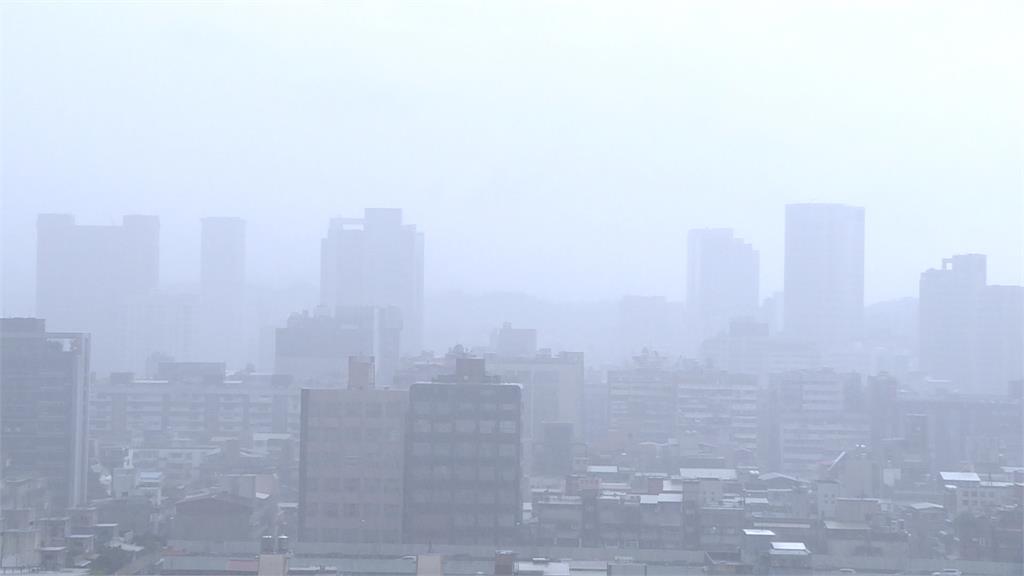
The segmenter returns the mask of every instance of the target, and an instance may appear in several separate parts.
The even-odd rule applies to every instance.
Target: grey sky
[[[682,298],[686,229],[727,225],[762,251],[763,295],[781,288],[784,203],[833,200],[867,207],[867,301],[915,294],[919,272],[954,252],[987,252],[991,282],[1024,283],[1022,152],[1021,8],[1018,3],[645,3],[345,3],[271,4],[166,2],[149,4],[5,4],[2,8],[2,230],[5,312],[31,313],[35,213],[45,211],[73,212],[85,223],[115,222],[124,212],[161,215],[165,282],[197,281],[199,217],[236,214],[249,220],[251,277],[261,282],[317,281],[319,241],[333,215],[358,215],[364,206],[398,206],[427,233],[427,290],[520,290],[554,298],[604,298],[632,292]]]

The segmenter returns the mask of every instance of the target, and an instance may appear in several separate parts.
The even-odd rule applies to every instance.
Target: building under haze
[[[205,360],[226,361],[232,368],[243,368],[246,362],[247,336],[245,329],[244,307],[246,272],[246,228],[244,219],[229,217],[208,217],[201,220],[201,290],[200,299],[202,307],[202,341],[201,354]]]
[[[303,541],[328,542],[400,543],[402,539],[403,469],[406,414],[409,391],[380,389],[374,387],[372,359],[352,358],[348,374],[348,389],[303,389],[302,394],[302,427],[299,482],[299,538]]]
[[[507,545],[515,543],[519,535],[522,511],[521,468],[522,441],[521,388],[516,384],[501,384],[499,378],[486,374],[484,359],[463,357],[456,360],[455,374],[440,377],[433,382],[413,384],[409,392],[409,410],[405,452],[404,528],[406,541],[423,544],[456,544]]]
[[[567,432],[571,440],[581,434],[583,421],[584,353],[565,351],[555,354],[546,349],[523,355],[514,354],[514,352],[528,352],[526,348],[515,350],[505,346],[503,350],[511,354],[487,354],[486,360],[489,373],[499,376],[503,382],[513,382],[522,386],[522,400],[524,452],[524,471],[532,471],[534,444],[545,442],[547,438],[543,432],[548,425],[560,424],[564,426],[551,428],[553,434],[563,435]]]
[[[332,309],[336,307],[394,307],[400,310],[403,328],[401,344],[402,353],[412,355],[420,352],[423,318],[423,234],[416,229],[415,225],[403,223],[401,209],[367,208],[363,218],[335,218],[331,220],[327,235],[321,242],[321,304]]]
[[[162,362],[152,376],[139,378],[131,373],[112,373],[109,378],[100,378],[89,390],[89,433],[93,440],[124,446],[147,443],[161,445],[184,443],[195,445],[209,445],[212,440],[220,438],[238,438],[245,444],[251,443],[254,434],[289,434],[296,438],[299,431],[299,386],[287,375],[238,373],[226,374],[224,363],[178,362]]]
[[[275,373],[289,375],[302,385],[312,387],[342,387],[348,378],[349,357],[375,357],[375,379],[385,385],[392,383],[399,359],[400,336],[403,331],[400,313],[396,307],[380,308],[363,306],[359,307],[339,307],[329,311],[322,306],[311,313],[292,314],[285,326],[275,329]]]
[[[86,397],[89,371],[90,339],[84,333],[47,333],[45,320],[32,318],[5,318],[0,321],[0,463],[3,480],[8,481],[24,477],[41,479],[45,488],[45,511],[54,514],[84,503],[86,492],[87,453],[86,444]]]
[[[148,344],[150,304],[158,289],[159,275],[159,219],[155,216],[125,216],[120,225],[78,225],[72,215],[44,214],[37,217],[36,316],[46,319],[50,328],[59,331],[85,332],[91,334],[92,352],[91,367],[98,372],[139,369],[150,351]]]
[[[728,329],[732,320],[745,317],[753,317],[759,312],[759,253],[750,244],[734,236],[732,229],[694,229],[688,235],[687,282],[687,303],[688,315],[694,322],[699,341],[719,334]]]
[[[919,361],[921,370],[932,378],[951,381],[963,391],[992,393],[1004,391],[1009,382],[1024,378],[1024,288],[1017,286],[993,286],[987,284],[985,255],[966,254],[944,259],[940,269],[931,269],[921,273],[919,297]]]
[[[629,450],[644,442],[667,442],[678,437],[677,390],[676,374],[667,358],[656,353],[646,352],[635,357],[631,365],[619,369],[607,370],[608,403],[608,439],[612,447],[618,450]]]
[[[792,204],[786,206],[784,282],[784,330],[791,337],[827,346],[841,345],[860,338],[862,328],[864,303],[864,208],[837,204]]]
[[[821,468],[836,458],[845,450],[870,443],[872,436],[872,397],[864,386],[860,375],[839,373],[831,370],[802,370],[771,375],[767,386],[763,389],[759,410],[762,417],[759,422],[760,432],[758,440],[762,471],[781,472],[803,478],[815,478]]]

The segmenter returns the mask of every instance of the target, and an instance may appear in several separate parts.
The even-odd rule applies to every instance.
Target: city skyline
[[[688,1],[555,3],[496,0],[296,2],[0,1],[0,573],[284,576],[288,574],[546,576],[634,576],[866,574],[999,575],[1024,573],[1024,182],[1022,172],[1024,2],[825,3],[809,0],[732,3]]]
[[[459,264],[429,268],[427,290],[519,291],[551,299],[606,299],[629,293],[684,298],[685,273],[677,267],[690,228],[729,227],[761,251],[763,295],[782,289],[783,205],[818,200],[866,207],[866,303],[913,294],[919,272],[952,253],[988,253],[993,284],[1024,284],[1019,132],[1024,86],[1012,56],[1024,50],[1014,27],[1020,5],[951,6],[933,12],[922,2],[895,7],[700,7],[687,5],[621,11],[607,4],[588,11],[562,6],[538,18],[538,7],[499,6],[480,14],[455,4],[441,10],[453,33],[438,36],[422,9],[394,14],[373,5],[310,6],[279,19],[270,8],[238,7],[237,12],[168,4],[47,9],[29,4],[5,5],[3,80],[12,87],[1,103],[5,120],[2,229],[4,302],[9,314],[26,313],[31,300],[31,260],[16,249],[31,240],[36,213],[69,211],[85,222],[106,223],[125,213],[160,213],[166,246],[161,276],[177,285],[197,283],[198,221],[208,215],[234,215],[248,220],[252,254],[261,254],[269,266],[251,266],[253,281],[278,285],[315,280],[319,258],[314,247],[328,218],[374,206],[397,207],[431,236],[425,259]],[[936,58],[923,46],[938,46],[957,58]],[[502,264],[493,274],[476,274],[496,261]],[[165,79],[183,76],[194,81],[166,84]],[[890,257],[892,245],[903,246],[899,259]],[[487,33],[500,23],[509,35]]]

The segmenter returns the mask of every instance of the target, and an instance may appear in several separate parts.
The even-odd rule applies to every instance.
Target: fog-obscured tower
[[[341,306],[397,307],[402,319],[402,354],[415,354],[420,351],[423,316],[423,234],[417,231],[415,225],[403,223],[401,209],[366,208],[364,218],[336,218],[331,220],[327,236],[321,243],[321,303],[331,309]]]
[[[965,254],[943,259],[941,269],[929,269],[921,274],[919,288],[919,361],[921,370],[929,376],[964,383],[977,371],[979,318],[977,313],[987,283],[986,276],[987,264],[985,256],[980,254]]]
[[[732,229],[694,229],[688,235],[687,286],[687,304],[690,317],[696,321],[698,336],[702,340],[728,330],[730,320],[743,317],[754,317],[758,312],[759,300],[759,253],[750,244],[734,236]]]
[[[49,333],[44,319],[28,318],[5,318],[0,321],[0,463],[3,478],[30,477],[42,478],[46,488],[45,503],[54,514],[85,502],[87,473],[86,428],[87,382],[89,371],[89,335],[75,333]]]
[[[275,346],[275,373],[289,375],[302,385],[320,388],[341,387],[348,379],[349,358],[355,356],[375,357],[374,378],[384,386],[391,386],[399,360],[399,346],[402,328],[397,308],[364,307],[338,307],[331,313],[322,307],[311,313],[293,314],[288,320],[286,326],[276,329]]]
[[[784,331],[794,338],[827,345],[843,344],[859,338],[862,328],[864,301],[864,208],[834,204],[791,204],[786,207],[784,314]]]
[[[244,219],[230,217],[210,217],[202,219],[201,238],[201,254],[202,354],[205,360],[225,360],[232,368],[242,368],[246,359],[244,317],[246,238],[246,227]]]
[[[37,219],[36,315],[45,319],[51,330],[90,333],[92,342],[92,367],[99,372],[114,370],[140,370],[148,351],[147,342],[150,308],[159,283],[159,219],[155,216],[125,216],[120,225],[77,225],[72,215],[42,214]]]
[[[943,259],[941,269],[930,269],[921,274],[919,292],[919,360],[921,370],[928,376],[951,381],[965,391],[996,393],[1005,392],[1008,382],[1024,378],[1024,288],[1017,286],[996,286],[987,284],[986,273],[987,266],[986,257],[980,254],[965,254]]]

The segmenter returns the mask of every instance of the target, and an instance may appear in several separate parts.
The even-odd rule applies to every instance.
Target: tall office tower
[[[731,321],[738,318],[754,318],[759,311],[759,253],[748,243],[736,237],[731,229],[694,229],[688,235],[687,286],[687,303],[690,315],[696,323],[697,335],[700,341],[717,335],[727,330]]]
[[[828,346],[847,343],[860,337],[864,304],[864,208],[834,204],[791,204],[786,207],[786,224],[784,290],[784,329],[791,337]]]
[[[348,389],[303,389],[299,485],[299,537],[301,541],[330,542],[397,543],[402,541],[403,469],[406,412],[408,404],[408,391],[380,389],[374,387],[372,359],[351,358]]]
[[[403,329],[401,344],[401,354],[414,355],[420,352],[423,317],[423,236],[413,224],[403,224],[401,209],[366,209],[363,218],[336,218],[331,220],[328,232],[321,245],[321,304],[332,308],[340,306],[359,307],[397,307],[401,313]]]
[[[989,285],[986,289],[981,308],[979,325],[982,329],[979,341],[981,373],[978,380],[984,383],[989,383],[991,392],[1004,392],[1008,385],[1020,385],[1024,378],[1024,286]]]
[[[964,391],[1002,393],[1009,382],[1024,378],[1024,287],[986,285],[986,256],[978,254],[966,254],[944,259],[941,269],[930,269],[921,274],[919,297],[919,355],[921,371],[934,378],[950,380]]]
[[[149,307],[158,288],[159,274],[159,219],[154,216],[125,216],[121,225],[76,225],[72,215],[44,214],[37,219],[36,313],[54,330],[90,333],[92,345],[91,367],[98,372],[140,369],[150,351],[147,340]]]
[[[431,383],[416,383],[410,389],[410,404],[406,439],[404,520],[405,540],[412,543],[506,545],[515,543],[521,524],[521,388],[515,384],[501,384],[498,378],[486,374],[484,360],[477,358],[458,358],[454,375],[439,378]]]
[[[921,274],[919,288],[919,360],[921,370],[927,375],[940,379],[947,379],[962,385],[971,385],[972,375],[977,373],[979,322],[978,313],[986,286],[986,256],[978,254],[955,255],[942,261],[942,269],[930,269]]]
[[[321,307],[313,313],[294,314],[287,320],[287,326],[276,329],[275,342],[275,373],[292,376],[300,385],[319,388],[342,387],[347,380],[348,358],[355,356],[370,356],[375,358],[375,380],[387,386],[392,383],[399,359],[400,336],[403,329],[397,308],[349,307],[337,307],[332,313]]]
[[[46,505],[52,513],[83,504],[86,495],[87,448],[86,443],[86,400],[90,350],[90,336],[78,333],[48,333],[44,319],[31,318],[0,318],[0,416],[0,466],[3,478],[34,477],[43,479],[47,494]]]
[[[206,360],[226,361],[230,367],[243,368],[246,361],[246,334],[244,330],[244,299],[246,244],[246,232],[245,221],[239,218],[223,217],[202,218],[201,231],[201,264],[202,346],[200,352]]]

